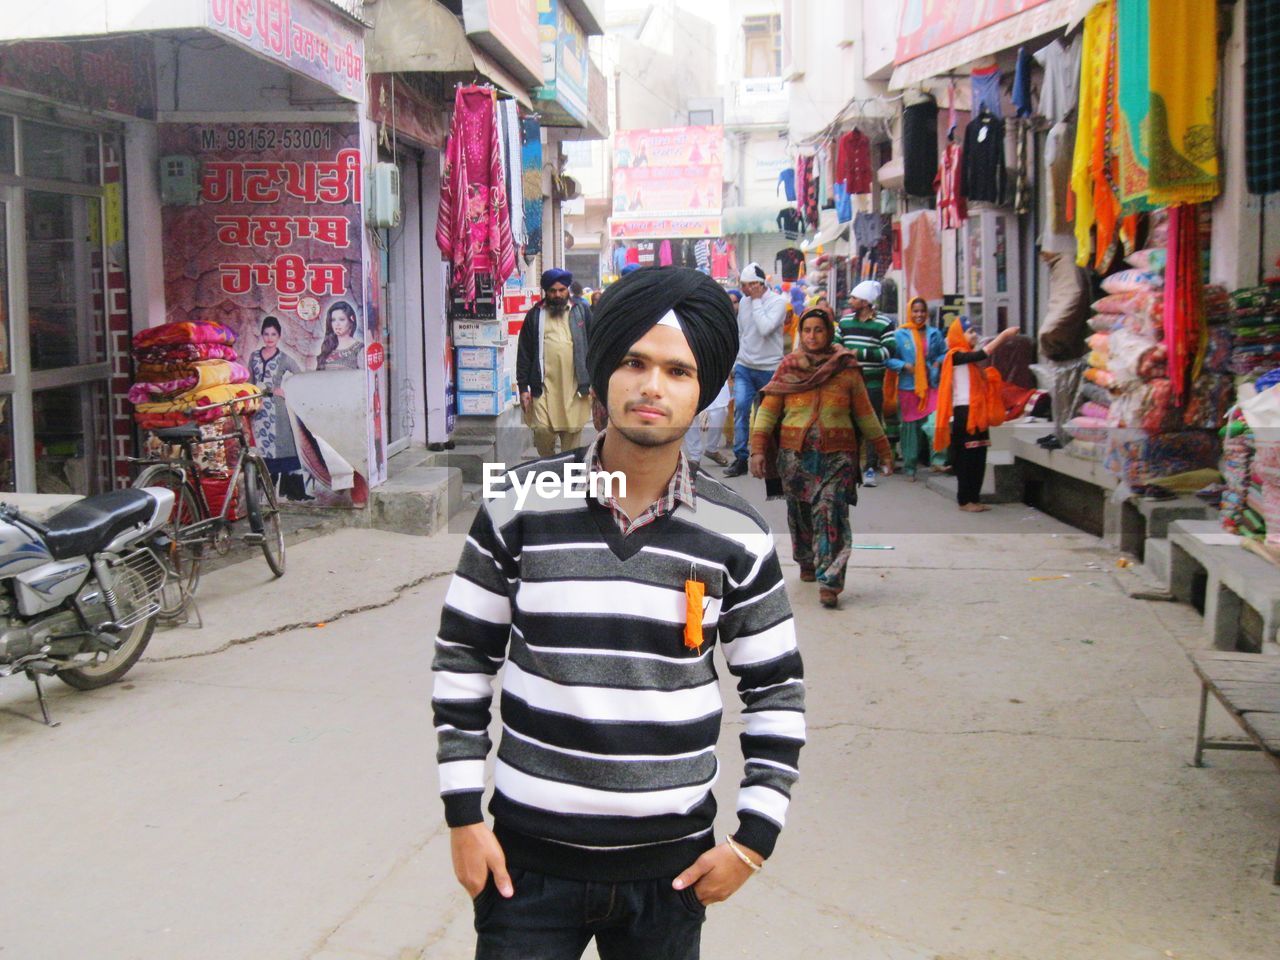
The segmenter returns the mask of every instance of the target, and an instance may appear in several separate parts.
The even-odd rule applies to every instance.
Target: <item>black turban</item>
[[[630,348],[670,311],[675,311],[696,361],[700,391],[698,411],[706,409],[718,395],[732,369],[740,345],[736,313],[732,300],[718,283],[699,271],[680,267],[650,267],[629,274],[608,287],[594,309],[588,337],[588,369],[596,397],[607,404],[609,380]]]
[[[563,269],[554,268],[544,271],[541,277],[541,286],[543,290],[549,290],[551,286],[559,283],[567,287],[571,284],[573,277],[572,273]]]

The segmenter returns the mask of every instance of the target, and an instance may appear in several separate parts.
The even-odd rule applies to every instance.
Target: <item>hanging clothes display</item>
[[[1001,97],[1001,88],[1002,74],[998,67],[991,66],[974,69],[971,73],[971,111],[976,114],[985,109],[997,117],[1003,117],[1003,107]]]
[[[1112,244],[1117,238],[1121,215],[1118,186],[1119,166],[1114,139],[1118,82],[1117,13],[1116,0],[1108,0],[1104,29],[1103,65],[1100,74],[1101,83],[1093,122],[1092,149],[1090,162],[1093,196],[1093,216],[1095,227],[1095,267],[1106,273],[1112,258]]]
[[[1280,73],[1274,66],[1275,51],[1280,48],[1280,3],[1275,0],[1246,0],[1245,115],[1244,129],[1250,132],[1245,139],[1245,160],[1247,188],[1250,193],[1263,194],[1280,190]]]
[[[502,116],[503,139],[506,161],[506,175],[513,242],[517,248],[522,248],[528,242],[524,207],[523,184],[522,144],[517,102],[513,100],[503,100],[499,105]]]
[[[776,219],[780,231],[786,240],[797,240],[802,232],[800,216],[797,210],[789,206],[780,210]]]
[[[1043,156],[1045,195],[1044,224],[1040,239],[1040,247],[1045,253],[1064,254],[1075,260],[1076,241],[1068,213],[1068,200],[1071,182],[1072,154],[1076,128],[1076,97],[1079,91],[1080,75],[1081,36],[1078,32],[1068,45],[1055,39],[1033,55],[1044,70],[1038,112],[1052,125],[1045,139]]]
[[[1005,159],[1004,122],[984,107],[983,111],[967,124],[961,161],[962,175],[962,194],[968,202],[1002,203],[1005,194],[1007,174]]]
[[[642,240],[637,243],[635,248],[637,252],[639,266],[646,267],[657,265],[657,242],[650,240]]]
[[[1077,245],[1076,260],[1079,266],[1088,266],[1092,258],[1093,244],[1092,229],[1094,222],[1092,159],[1094,151],[1095,117],[1106,108],[1099,98],[1105,89],[1105,74],[1109,41],[1109,26],[1114,14],[1114,0],[1102,0],[1085,16],[1078,99],[1079,109],[1071,175],[1071,194],[1068,206],[1068,215],[1073,220]]]
[[[733,273],[737,272],[735,247],[731,242],[723,238],[718,238],[710,243],[710,262],[711,276],[717,280],[725,280]]]
[[[1149,67],[1151,96],[1150,119],[1150,197],[1157,207],[1210,201],[1220,193],[1219,164],[1215,122],[1218,71],[1217,34],[1218,6],[1197,0],[1160,0],[1157,17],[1150,25]]]
[[[694,253],[697,269],[705,274],[711,275],[711,255],[710,251],[711,245],[709,240],[698,240],[694,246]]]
[[[952,140],[944,148],[935,183],[936,198],[940,227],[945,230],[958,229],[967,218],[967,209],[961,181],[962,177],[961,146]]]
[[[863,194],[870,193],[872,188],[872,174],[870,150],[870,142],[867,136],[855,128],[842,135],[839,139],[836,154],[834,177],[834,183],[843,183],[850,194]]]
[[[1130,213],[1148,209],[1150,155],[1147,139],[1142,132],[1147,126],[1150,108],[1149,73],[1149,0],[1117,0],[1116,46],[1124,52],[1117,65],[1117,128],[1114,139],[1117,145],[1119,199],[1124,210]]]
[[[1031,56],[1024,46],[1019,46],[1011,99],[1016,109],[1016,117],[1030,117],[1032,113],[1031,86]]]
[[[924,95],[919,99],[906,105],[903,110],[902,134],[904,175],[903,189],[909,195],[917,197],[929,197],[934,195],[933,186],[938,166],[937,104],[932,96]]]
[[[799,211],[809,227],[817,227],[819,218],[818,189],[815,174],[814,156],[802,156],[797,159],[796,173],[798,202]]]
[[[490,272],[497,290],[516,268],[509,212],[506,203],[503,160],[498,129],[500,121],[493,87],[467,86],[456,89],[453,120],[447,144],[436,235],[437,244],[451,266],[451,287],[469,305],[475,302],[477,272]]]
[[[542,215],[543,205],[542,182],[542,155],[540,126],[536,118],[526,117],[520,119],[522,183],[522,192],[524,200],[524,217],[527,233],[524,255],[530,259],[541,253],[542,243]]]
[[[782,250],[776,255],[775,266],[783,282],[794,282],[805,275],[805,257],[803,252],[793,246]]]
[[[669,266],[673,265],[673,254],[670,240],[664,239],[659,246],[658,259],[659,266]]]
[[[1163,306],[1163,325],[1169,377],[1175,394],[1180,402],[1185,398],[1193,352],[1198,352],[1202,341],[1201,279],[1199,207],[1189,204],[1172,207],[1169,211],[1168,241]]]
[[[796,201],[796,193],[795,170],[790,167],[781,171],[778,176],[777,184],[775,188],[775,197],[780,189],[781,189],[786,200],[793,203]]]

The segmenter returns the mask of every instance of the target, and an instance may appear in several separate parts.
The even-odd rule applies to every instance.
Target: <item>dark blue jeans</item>
[[[774,370],[758,370],[735,363],[733,397],[734,401],[735,429],[734,453],[737,460],[745,462],[749,459],[749,437],[751,409],[757,394],[772,378]]]
[[[698,960],[701,930],[707,912],[690,887],[679,892],[671,888],[671,878],[616,883],[570,880],[514,868],[510,870],[515,895],[507,900],[498,893],[492,877],[473,902],[477,935],[476,960],[579,960],[593,937],[601,960]]]

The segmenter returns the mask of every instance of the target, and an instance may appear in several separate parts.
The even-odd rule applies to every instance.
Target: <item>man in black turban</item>
[[[572,273],[553,267],[542,274],[543,299],[527,313],[517,343],[516,377],[525,423],[532,430],[535,447],[541,457],[554,455],[558,438],[562,453],[579,447],[582,430],[591,414],[586,356],[587,330],[592,316],[586,302],[571,296]]]
[[[442,613],[433,669],[441,789],[455,874],[474,906],[478,958],[577,958],[594,938],[601,956],[645,960],[689,960],[698,956],[706,906],[733,896],[772,852],[786,812],[804,738],[803,668],[774,540],[765,522],[743,497],[706,473],[691,471],[681,441],[695,414],[714,400],[737,354],[738,334],[730,297],[709,278],[687,268],[644,268],[610,286],[599,303],[589,333],[588,363],[593,391],[608,405],[609,424],[584,450],[515,467],[506,488],[489,493],[477,512]],[[745,726],[737,829],[718,843],[714,832],[716,751],[720,709],[715,659],[722,659],[737,679]],[[502,729],[488,826],[482,809],[494,680],[503,662]],[[591,909],[608,888],[597,917]]]

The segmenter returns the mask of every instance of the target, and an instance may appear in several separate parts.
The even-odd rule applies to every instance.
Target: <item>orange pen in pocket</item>
[[[691,577],[685,581],[686,609],[686,622],[684,630],[684,646],[689,649],[699,650],[703,642],[703,631],[702,626],[703,604],[705,593],[705,584],[693,578],[691,570]]]

